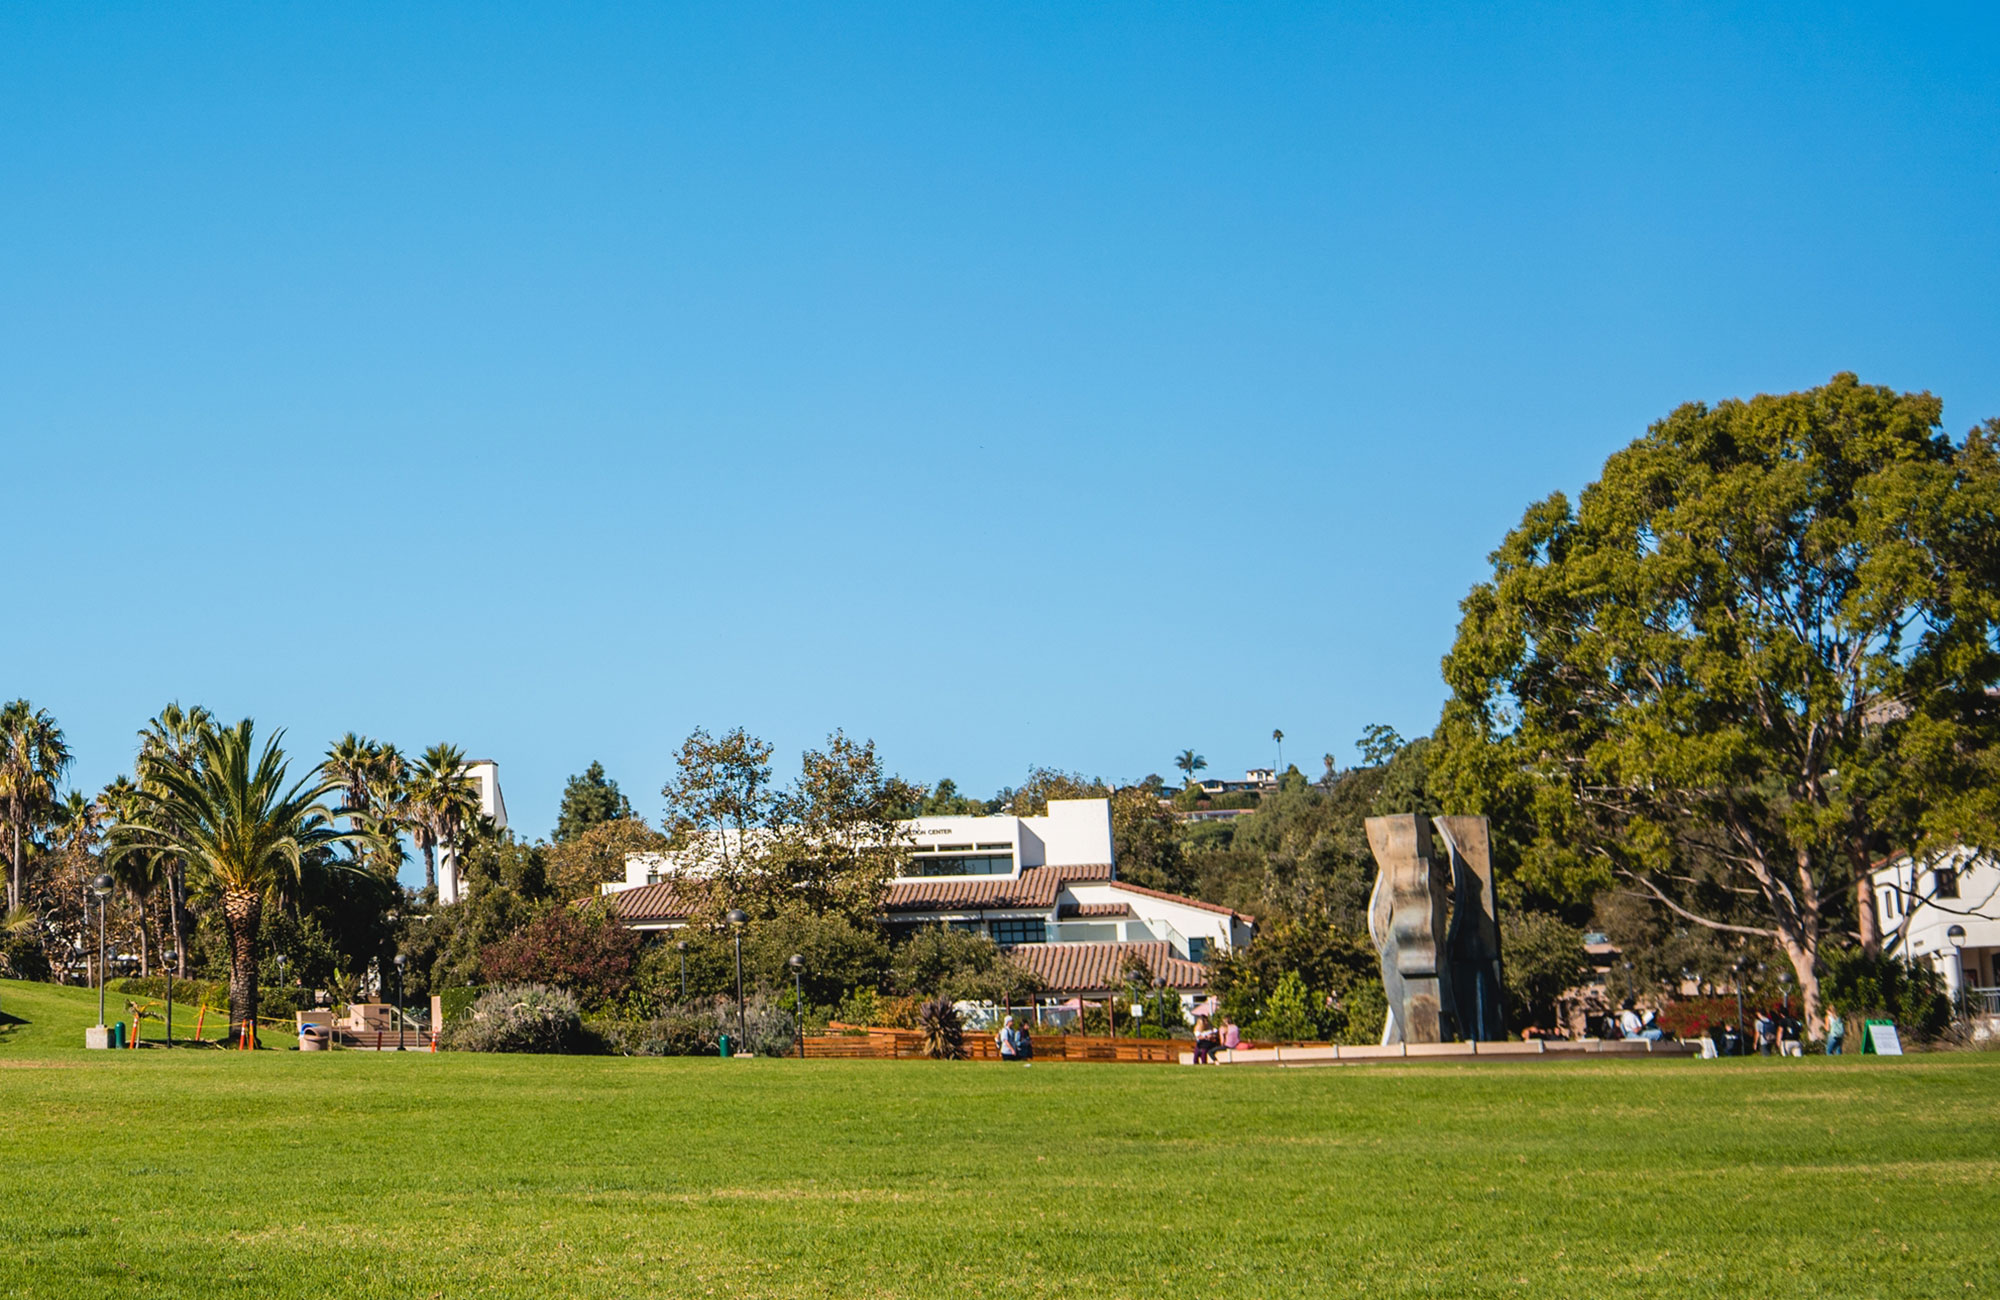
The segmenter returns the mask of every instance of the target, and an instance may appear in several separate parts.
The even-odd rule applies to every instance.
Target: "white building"
[[[1926,962],[1942,976],[1954,1000],[1964,990],[1975,1013],[2000,1016],[2000,866],[1991,858],[1965,848],[1920,862],[1907,856],[1885,862],[1870,875],[1886,949],[1912,962]]]
[[[481,759],[469,761],[460,772],[477,784],[482,816],[492,822],[495,830],[504,830],[507,826],[506,809],[497,774],[497,761]],[[439,845],[437,866],[439,903],[454,903],[460,901],[463,893],[456,851],[450,845]]]
[[[984,934],[1041,977],[1052,992],[1078,996],[1101,995],[1124,985],[1122,969],[1134,957],[1188,998],[1206,990],[1205,958],[1250,941],[1254,920],[1215,904],[1117,881],[1108,799],[1052,800],[1044,816],[925,817],[902,823],[913,844],[906,869],[885,890],[880,916],[892,933],[938,924]],[[691,909],[676,882],[701,873],[699,864],[678,862],[682,855],[650,853],[628,856],[625,880],[602,886],[624,924],[642,931],[672,930],[686,923]]]

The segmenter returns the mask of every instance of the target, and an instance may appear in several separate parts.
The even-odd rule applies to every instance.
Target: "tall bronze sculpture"
[[[1379,870],[1369,906],[1370,935],[1381,955],[1382,975],[1390,1009],[1383,1042],[1494,1041],[1505,1037],[1501,995],[1501,963],[1487,819],[1475,816],[1424,817],[1410,814],[1366,819],[1366,830]]]

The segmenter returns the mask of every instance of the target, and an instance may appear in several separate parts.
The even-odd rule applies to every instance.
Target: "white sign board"
[[[1868,1027],[1872,1046],[1877,1055],[1903,1055],[1897,1028],[1893,1025],[1873,1024]]]

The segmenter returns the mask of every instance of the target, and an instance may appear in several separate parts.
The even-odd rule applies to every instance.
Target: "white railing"
[[[1966,987],[1965,992],[1968,1009],[1972,1015],[1983,1016],[2000,1017],[2000,987]]]

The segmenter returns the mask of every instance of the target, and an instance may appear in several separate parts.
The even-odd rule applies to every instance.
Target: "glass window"
[[[994,843],[979,843],[976,847],[980,850],[1004,850],[1011,853],[1012,849],[1012,842],[998,842]]]
[[[1210,940],[1204,937],[1189,937],[1188,942],[1188,953],[1190,961],[1199,962],[1205,961],[1209,946]]]
[[[928,855],[912,859],[908,866],[908,873],[913,876],[934,877],[974,875],[1007,875],[1013,873],[1013,858],[1011,854],[996,855],[954,854],[950,855]]]
[[[975,920],[953,920],[948,923],[951,929],[969,932],[979,932],[982,927],[980,922]]]
[[[1959,893],[1958,872],[1952,868],[1945,868],[1934,871],[1935,889],[1934,897],[1941,899],[1958,899]]]
[[[1040,918],[1010,918],[993,920],[989,924],[990,936],[996,944],[1003,946],[1026,944],[1037,944],[1046,942],[1046,922]]]

